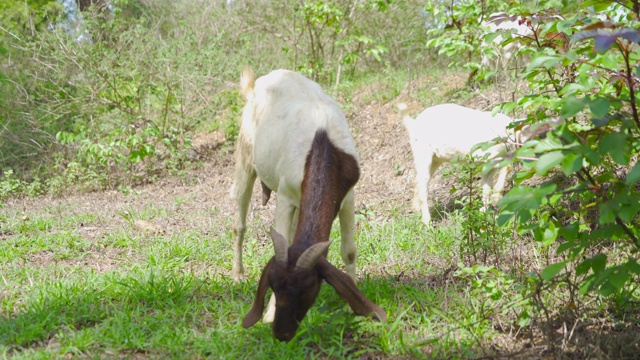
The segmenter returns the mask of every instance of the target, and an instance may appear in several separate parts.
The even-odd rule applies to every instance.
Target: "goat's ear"
[[[363,293],[359,290],[352,278],[332,265],[325,259],[320,259],[316,266],[321,275],[336,291],[343,300],[347,302],[355,314],[363,316],[370,316],[377,321],[385,322],[387,317],[385,311],[365,297]]]
[[[254,301],[252,307],[243,320],[242,325],[244,328],[248,328],[252,326],[259,321],[262,315],[264,308],[264,299],[267,291],[270,285],[268,278],[268,272],[275,262],[273,257],[267,264],[263,270],[260,279],[258,287]]]

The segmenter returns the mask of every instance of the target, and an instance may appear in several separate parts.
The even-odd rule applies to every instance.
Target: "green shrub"
[[[537,299],[538,308],[548,317],[555,305],[550,308],[545,295],[557,290],[569,292],[564,305],[575,310],[579,295],[602,300],[610,296],[637,301],[637,281],[640,277],[638,254],[640,247],[640,230],[638,216],[640,209],[640,166],[637,162],[640,149],[640,120],[637,107],[637,71],[640,61],[637,50],[640,43],[640,32],[636,29],[638,14],[631,14],[631,8],[638,9],[638,1],[623,2],[630,6],[624,7],[613,1],[597,0],[578,2],[548,0],[536,3],[535,9],[524,3],[510,8],[510,14],[522,16],[535,31],[530,38],[520,39],[533,56],[522,77],[528,82],[530,93],[514,101],[502,104],[498,109],[505,112],[517,110],[528,114],[527,122],[535,125],[558,116],[563,122],[543,138],[527,142],[503,166],[515,163],[520,169],[515,178],[516,184],[499,203],[501,208],[497,223],[508,228],[514,226],[519,234],[530,234],[546,257],[536,277],[538,285],[531,295]],[[440,37],[431,42],[445,53],[453,53],[462,48],[474,48],[463,35],[455,41],[446,38],[446,32],[439,32]],[[480,4],[462,1],[448,14],[455,19],[473,19],[481,11]],[[596,12],[608,17],[607,24],[596,18]],[[559,173],[569,179],[557,184]],[[556,8],[562,8],[562,16],[556,16]],[[496,8],[497,2],[482,2]]]

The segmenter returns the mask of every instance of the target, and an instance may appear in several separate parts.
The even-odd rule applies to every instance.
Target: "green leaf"
[[[498,203],[501,208],[501,213],[498,219],[498,224],[501,226],[505,225],[512,216],[517,216],[519,221],[523,222],[528,220],[531,216],[533,212],[540,205],[533,193],[533,189],[529,187],[519,186],[511,189]]]
[[[592,263],[592,259],[588,258],[590,259],[586,259],[577,265],[575,272],[577,276],[582,275],[588,272],[591,267]]]
[[[597,254],[591,258],[592,262],[591,267],[592,268],[594,273],[599,273],[604,270],[606,264],[607,258],[607,256],[601,253]]]
[[[598,145],[598,149],[601,155],[603,155],[608,152],[616,163],[623,165],[628,165],[630,157],[629,153],[626,151],[627,147],[626,145],[627,139],[626,135],[622,133],[606,133],[600,141]]]
[[[595,126],[597,128],[606,126],[612,119],[610,116],[605,116],[601,118],[592,118],[591,120],[592,122]]]
[[[583,154],[587,160],[591,165],[596,165],[596,166],[601,164],[602,160],[599,153],[596,151],[587,147],[582,147],[582,150]]]
[[[535,152],[548,152],[552,150],[557,150],[566,148],[566,146],[561,143],[559,139],[555,138],[548,137],[539,141],[538,142],[535,147]]]
[[[610,101],[604,98],[598,97],[588,105],[592,113],[595,118],[603,118],[609,112],[610,108]]]
[[[496,32],[492,33],[487,33],[484,39],[485,43],[490,44],[493,42],[495,38],[501,35],[500,33]]]
[[[557,22],[557,31],[560,32],[564,32],[570,29],[574,26],[575,26],[575,21],[562,21],[562,20]]]
[[[600,225],[603,225],[615,222],[616,215],[615,214],[612,208],[612,205],[608,202],[606,203],[602,203],[599,207],[600,211],[599,222]]]
[[[544,229],[543,233],[542,242],[545,247],[547,247],[553,243],[556,239],[558,234],[558,228],[556,228],[555,224],[551,222],[549,222],[547,228]]]
[[[529,325],[531,321],[531,318],[529,314],[526,309],[522,311],[518,317],[517,322],[518,325],[523,328]]]
[[[576,223],[570,223],[561,228],[560,233],[564,238],[564,239],[568,241],[572,241],[576,239],[579,233],[579,225]]]
[[[614,286],[608,281],[607,281],[603,284],[602,284],[598,292],[602,295],[604,296],[608,296],[616,292],[617,290],[618,289]]]
[[[610,274],[608,278],[608,282],[612,285],[618,290],[622,288],[625,284],[629,278],[629,273],[622,268],[618,268]]]
[[[623,265],[627,270],[629,272],[637,275],[640,274],[640,264],[637,263],[636,260],[632,259]]]
[[[629,172],[626,177],[625,182],[627,185],[631,185],[637,183],[640,179],[640,162],[639,162],[634,165],[634,166]]]
[[[515,213],[511,211],[503,210],[502,210],[498,216],[497,221],[498,226],[502,227],[503,226],[508,223],[514,217]]]
[[[561,167],[563,172],[567,177],[577,172],[582,169],[583,165],[583,158],[580,154],[570,153],[564,156],[564,158],[561,163]]]
[[[595,281],[595,276],[592,275],[592,276],[587,277],[582,283],[579,289],[579,291],[581,294],[585,294],[589,292],[591,289]]]
[[[549,170],[558,165],[564,160],[564,156],[561,151],[554,151],[545,154],[540,157],[536,164],[536,174],[543,176],[547,174]]]
[[[582,6],[591,5],[592,3],[595,12],[602,12],[606,10],[611,4],[611,3],[607,1],[597,0],[596,1],[592,1],[583,3]]]
[[[631,223],[637,214],[640,210],[640,196],[634,193],[634,196],[627,196],[626,203],[621,204],[621,208],[619,212],[619,216],[622,221],[627,223]]]
[[[499,111],[504,113],[507,114],[517,107],[517,103],[513,102],[505,102],[500,105],[498,109]],[[495,108],[494,111],[496,110]]]
[[[561,243],[558,247],[556,251],[557,254],[560,254],[575,247],[576,245],[576,243],[572,241],[566,241],[568,242]]]
[[[566,261],[561,261],[563,262],[556,263],[548,266],[542,271],[541,275],[542,279],[548,281],[554,278],[560,271],[564,269],[566,265]]]
[[[565,118],[571,117],[577,114],[582,111],[586,104],[584,99],[579,99],[574,96],[568,96],[565,100],[562,106],[561,113],[560,111],[562,117]]]
[[[559,56],[539,56],[532,60],[528,67],[530,69],[542,66],[542,67],[547,68],[547,69],[552,67],[562,60]]]

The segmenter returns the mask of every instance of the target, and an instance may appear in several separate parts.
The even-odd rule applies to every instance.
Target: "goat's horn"
[[[288,260],[288,244],[285,238],[280,234],[272,227],[271,230],[271,236],[274,248],[275,254],[275,258],[277,262],[281,262],[286,264]]]
[[[325,241],[314,244],[310,247],[301,254],[296,263],[296,267],[302,268],[309,269],[313,268],[320,258],[327,250],[331,243],[330,241]]]

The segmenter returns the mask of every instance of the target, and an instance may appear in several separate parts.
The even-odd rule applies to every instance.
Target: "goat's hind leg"
[[[246,219],[254,182],[257,176],[252,164],[251,157],[252,155],[248,147],[239,146],[237,150],[236,160],[235,179],[231,191],[231,198],[235,201],[237,209],[237,217],[234,232],[235,238],[233,250],[234,252],[234,258],[232,268],[232,278],[236,281],[240,281],[244,272],[242,258],[243,243],[246,230]]]

